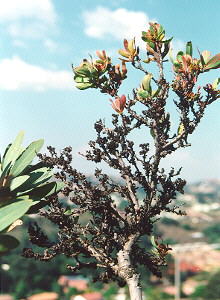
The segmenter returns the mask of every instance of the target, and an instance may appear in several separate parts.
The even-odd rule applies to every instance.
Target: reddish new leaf
[[[126,97],[127,96],[123,95],[120,97],[116,96],[114,101],[111,100],[112,104],[112,108],[117,112],[120,114],[122,113],[125,107],[126,103]]]

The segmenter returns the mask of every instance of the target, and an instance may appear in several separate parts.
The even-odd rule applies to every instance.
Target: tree
[[[217,300],[219,299],[220,291],[220,272],[219,270],[212,274],[211,274],[209,279],[206,285],[200,285],[193,294],[194,300],[194,298],[198,299],[200,296],[200,299],[210,299]],[[196,298],[197,296],[198,298]]]
[[[90,149],[84,155],[86,159],[97,163],[104,162],[111,168],[117,170],[120,175],[120,183],[116,182],[97,168],[94,174],[95,181],[93,182],[83,174],[72,167],[71,147],[66,147],[59,156],[53,147],[48,148],[50,155],[40,155],[41,160],[51,166],[55,166],[59,169],[56,176],[66,183],[64,194],[72,205],[60,203],[57,196],[53,196],[50,208],[40,213],[59,227],[58,241],[52,241],[37,227],[31,227],[29,231],[32,242],[46,249],[38,254],[30,248],[23,250],[26,257],[47,261],[59,254],[64,254],[73,260],[72,266],[67,266],[74,272],[80,272],[83,268],[91,269],[96,280],[107,282],[111,280],[118,282],[120,286],[128,284],[131,300],[137,300],[142,299],[139,265],[143,265],[156,275],[161,276],[160,267],[166,264],[165,258],[171,248],[152,235],[153,226],[163,211],[181,215],[185,213],[174,203],[178,193],[182,193],[186,182],[179,177],[180,171],[172,168],[167,172],[159,166],[162,160],[179,149],[190,146],[188,139],[200,122],[208,105],[212,103],[220,97],[220,92],[217,88],[219,79],[202,87],[197,86],[198,78],[203,73],[220,67],[220,53],[212,57],[208,51],[199,52],[199,59],[192,57],[193,50],[192,43],[187,42],[185,52],[181,51],[177,53],[176,59],[171,57],[174,79],[169,83],[164,74],[164,68],[171,45],[171,39],[165,39],[165,31],[162,26],[156,23],[150,23],[148,31],[142,33],[142,39],[146,43],[147,57],[142,60],[134,39],[130,41],[124,40],[124,49],[119,51],[122,63],[114,65],[104,51],[97,51],[98,59],[89,61],[85,59],[78,67],[73,68],[75,82],[77,87],[82,90],[90,88],[97,89],[114,97],[112,101],[112,108],[118,113],[112,115],[112,128],[107,127],[104,121],[100,119],[94,125],[97,136],[95,140],[89,142]],[[119,88],[127,76],[127,64],[145,74],[139,87],[133,89],[132,96],[119,95]],[[170,114],[166,111],[168,98],[172,92],[175,96],[174,103],[178,109],[179,117],[179,123],[176,131],[171,130],[171,121]],[[144,140],[138,147],[132,139],[138,130],[144,131],[149,128],[153,144]],[[115,193],[119,195],[128,204],[121,211],[111,194]],[[142,238],[146,236],[151,239],[152,247],[147,249],[141,242]],[[155,64],[159,75],[148,72],[148,64]],[[143,194],[142,200],[138,196],[138,192],[141,187]]]

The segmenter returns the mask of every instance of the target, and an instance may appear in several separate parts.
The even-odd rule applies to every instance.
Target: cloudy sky
[[[220,4],[218,0],[183,1],[169,0],[109,0],[84,0],[80,1],[72,0],[0,0],[0,98],[1,104],[0,117],[1,121],[0,140],[0,148],[1,152],[20,130],[26,130],[26,144],[37,138],[45,138],[45,145],[52,145],[60,149],[71,144],[75,153],[85,150],[88,141],[94,137],[93,122],[100,118],[105,118],[108,123],[111,118],[112,109],[109,103],[109,97],[94,90],[79,91],[74,88],[71,70],[71,64],[77,65],[84,58],[94,54],[96,49],[105,49],[116,63],[118,57],[117,50],[122,47],[122,38],[136,38],[141,47],[140,32],[146,30],[148,21],[157,21],[165,27],[168,36],[174,36],[173,50],[182,49],[187,41],[192,40],[195,54],[197,48],[201,50],[209,50],[214,54],[220,52],[219,28],[220,24],[219,18]],[[216,103],[209,108],[203,121],[197,131],[191,139],[192,147],[180,151],[165,162],[165,166],[183,166],[183,176],[190,181],[212,178],[220,178],[220,103]],[[130,77],[120,91],[127,94],[131,91],[131,87],[137,87],[142,75],[136,74]],[[92,167],[76,154],[74,161],[75,166],[89,173]],[[219,74],[219,69],[203,77],[203,82],[212,82]],[[144,136],[140,135],[137,139],[143,142]],[[171,78],[171,68],[167,76]],[[175,114],[175,109],[170,110]]]

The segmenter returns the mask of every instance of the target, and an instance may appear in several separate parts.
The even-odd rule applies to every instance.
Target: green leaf
[[[2,162],[3,162],[6,155],[8,151],[12,144],[10,143],[6,148],[2,158]],[[2,167],[2,163],[1,165],[1,169],[4,169]]]
[[[154,97],[158,96],[159,92],[161,91],[161,87],[160,86],[157,90],[152,92],[152,97]]]
[[[30,176],[34,176],[35,174],[36,178],[33,182],[35,184],[41,184],[46,181],[50,179],[53,175],[53,171],[49,169],[47,167],[41,168],[35,171],[30,173]],[[38,179],[37,177],[38,175]]]
[[[155,43],[154,43],[151,41],[149,41],[148,44],[154,51],[155,49]]]
[[[216,90],[220,82],[220,78],[219,78],[215,79],[215,80],[212,84],[213,89]]]
[[[64,213],[64,215],[69,215],[67,216],[71,215],[74,210],[75,209],[67,209]]]
[[[23,200],[28,198],[27,197],[19,198],[18,198],[16,202],[13,203],[0,208],[0,231],[4,230],[6,228],[10,225],[16,220],[23,216],[33,204],[33,201],[29,200]]]
[[[38,163],[33,165],[29,165],[25,170],[24,175],[29,175],[29,173],[39,169],[45,167],[45,162],[42,162],[42,161]]]
[[[152,35],[153,33],[154,35],[155,29],[154,28],[154,24],[152,25],[150,25],[149,29]]]
[[[40,209],[44,207],[50,203],[50,201],[42,200],[38,201],[35,201],[33,202],[37,204],[32,205],[26,213],[26,214],[30,215],[28,214],[34,214],[38,213]]]
[[[150,83],[153,76],[150,72],[149,74],[145,75],[143,79],[141,84],[144,90],[148,91],[146,92],[151,92],[151,87]]]
[[[91,83],[80,83],[76,84],[76,87],[81,90],[83,90],[93,87],[93,84]]]
[[[204,68],[206,70],[215,69],[220,67],[220,53],[216,55],[209,60],[206,64]]]
[[[75,76],[74,77],[74,81],[77,83],[90,83],[90,78],[89,77]]]
[[[151,137],[152,136],[154,139],[156,137],[154,131],[152,127],[150,130]]]
[[[138,96],[142,98],[147,98],[149,95],[147,91],[143,90],[139,90],[138,92]]]
[[[16,248],[19,244],[19,241],[14,237],[10,235],[2,234],[0,234],[0,255],[6,254],[6,253],[12,249]]]
[[[171,42],[173,38],[172,36],[171,38],[163,41],[161,42],[165,44],[167,43],[167,44]]]
[[[175,61],[173,57],[173,52],[171,48],[170,49],[168,53],[169,57],[169,58],[172,64],[173,62],[173,65]]]
[[[166,42],[164,44],[164,49],[162,55],[163,59],[169,52],[170,48],[170,41]]]
[[[11,167],[11,163],[9,163],[4,169],[1,175],[0,180],[0,186],[4,185],[3,184],[3,182],[6,178],[7,177]]]
[[[160,36],[163,35],[165,34],[165,31],[162,25],[160,25],[158,32],[158,38],[162,37]]]
[[[178,62],[182,62],[182,57],[184,54],[184,52],[182,51],[180,51],[178,52],[176,57]]]
[[[184,133],[185,129],[183,122],[182,124],[181,122],[178,128],[178,135],[182,135]]]
[[[211,52],[206,50],[202,52],[200,56],[204,57],[203,58],[204,64],[205,64],[209,61],[211,56]]]
[[[186,48],[186,54],[190,55],[192,57],[193,50],[192,46],[192,42],[190,40],[188,43],[187,41]]]
[[[153,246],[153,247],[157,248],[156,242],[155,241],[155,237],[153,236],[151,236],[151,243]]]
[[[43,168],[41,168],[30,173],[29,174],[29,179],[22,185],[16,190],[18,194],[19,195],[26,194],[26,193],[40,185],[41,185],[46,182],[52,177],[53,173],[52,171],[45,167]]]
[[[19,158],[15,161],[14,165],[11,169],[9,174],[15,176],[17,176],[22,173],[25,169],[32,161],[43,145],[44,141],[45,140],[41,139],[31,143],[22,153]]]
[[[144,42],[149,42],[149,38],[148,40],[147,38],[143,36],[141,37]]]
[[[181,64],[176,61],[174,61],[173,65],[175,66],[173,67],[180,68],[181,66]]]
[[[45,198],[43,197],[49,196],[55,193],[57,193],[64,187],[64,183],[62,182],[50,182],[34,189],[29,193],[30,197]]]
[[[19,187],[20,186],[26,181],[30,178],[29,177],[28,175],[25,175],[16,177],[14,179],[13,178],[10,184],[10,190],[12,191]]]
[[[204,67],[205,63],[204,58],[200,52],[199,51],[200,57],[200,61],[203,67]]]
[[[20,154],[21,144],[23,140],[24,134],[24,133],[22,130],[18,135],[15,140],[6,150],[2,163],[2,168],[4,171],[4,169],[11,161],[12,165],[16,159],[17,159]]]
[[[73,72],[77,75],[81,76],[90,77],[91,73],[91,69],[90,71],[91,67],[90,69],[91,65],[88,63],[90,62],[87,62],[83,63],[78,67],[73,68]]]

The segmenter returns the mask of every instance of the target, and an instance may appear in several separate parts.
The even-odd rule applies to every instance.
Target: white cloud
[[[16,21],[25,18],[36,19],[49,23],[54,23],[56,19],[56,14],[51,0],[0,0],[0,22],[5,22]]]
[[[142,41],[141,36],[141,32],[147,30],[149,26],[149,22],[156,22],[156,19],[150,19],[148,15],[141,11],[131,11],[123,8],[119,8],[115,10],[111,10],[103,7],[98,7],[93,11],[88,11],[84,12],[83,17],[85,25],[85,33],[89,36],[95,38],[107,38],[109,37],[121,40],[124,38],[130,39],[136,37],[137,44],[141,49],[146,50],[146,44]],[[175,38],[172,42],[173,54],[176,55],[178,51],[185,49],[185,43],[181,40]]]
[[[57,43],[50,39],[46,39],[44,42],[44,46],[50,51],[53,52],[57,50],[58,48],[58,47]]]
[[[0,22],[1,26],[5,26],[5,32],[8,32],[10,36],[16,39],[35,38],[44,38],[46,34],[53,32],[56,27],[56,22],[57,16],[51,0],[0,0]]]
[[[65,71],[56,71],[48,69],[43,68],[39,66],[29,64],[18,57],[13,57],[10,59],[4,59],[0,60],[0,90],[28,90],[43,91],[49,89],[73,89],[73,81],[71,72]]]
[[[7,30],[8,32],[12,37],[17,39],[18,38],[22,39],[26,38],[30,39],[34,38],[35,39],[43,38],[46,34],[49,28],[44,23],[36,22],[33,21],[25,25],[26,22],[19,22],[10,24],[7,26]]]
[[[102,7],[98,7],[93,11],[88,11],[84,12],[83,17],[85,25],[85,32],[88,36],[96,38],[104,38],[109,37],[117,39],[121,39],[126,38],[130,39],[134,37],[137,37],[141,35],[141,31],[145,30],[148,26],[149,21],[151,21],[148,16],[144,12],[140,11],[130,11],[123,8],[119,8],[115,10],[110,10],[106,8]]]

